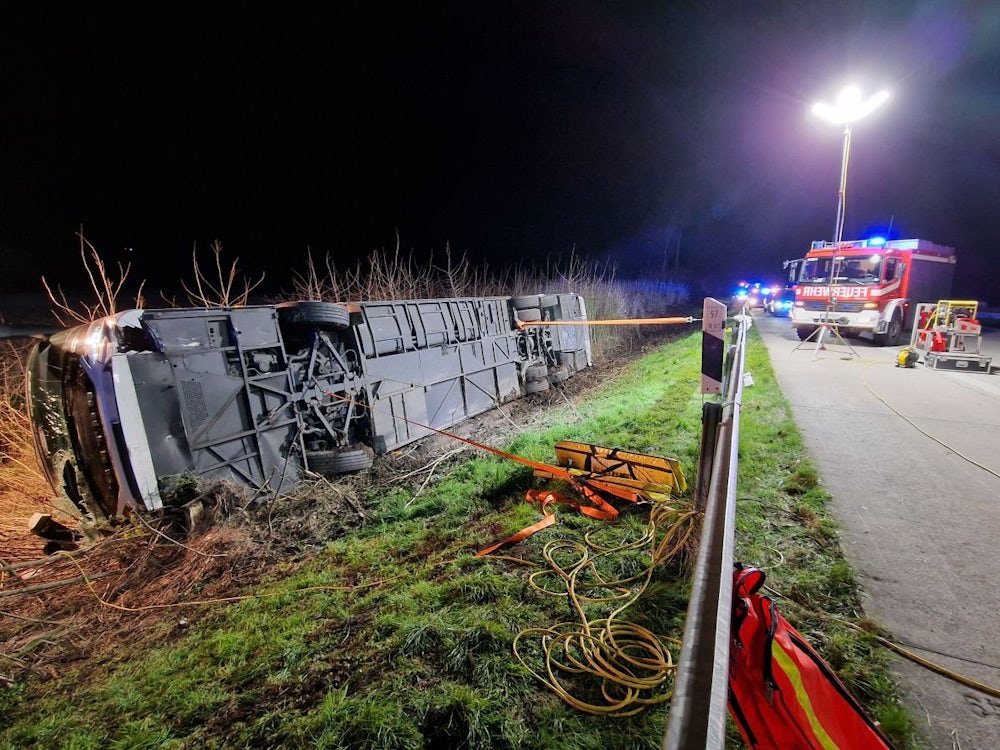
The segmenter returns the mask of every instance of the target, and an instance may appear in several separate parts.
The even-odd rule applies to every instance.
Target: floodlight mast
[[[813,114],[833,124],[845,126],[838,200],[838,205],[834,236],[834,241],[838,246],[842,240],[843,228],[846,210],[846,195],[847,177],[851,140],[851,124],[867,116],[887,101],[890,95],[888,91],[884,89],[863,101],[860,90],[855,86],[846,86],[840,91],[834,106],[821,102],[815,104],[812,109]]]
[[[834,247],[831,254],[828,289],[829,296],[822,324],[818,329],[818,333],[814,358],[823,348],[824,334],[830,325],[830,314],[835,304],[834,295],[834,285],[836,274],[836,268],[842,257],[837,255],[842,239],[846,210],[846,189],[851,140],[851,124],[870,114],[889,99],[889,92],[884,89],[863,101],[859,87],[847,86],[840,91],[834,105],[823,103],[816,103],[812,109],[813,114],[835,125],[844,124],[842,159],[838,197],[838,204],[834,235]],[[842,341],[836,327],[832,327],[833,334]]]

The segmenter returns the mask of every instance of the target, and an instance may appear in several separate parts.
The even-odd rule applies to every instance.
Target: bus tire
[[[537,308],[528,308],[526,309],[519,309],[517,312],[518,319],[523,322],[535,322],[543,320],[540,310]]]
[[[338,451],[323,450],[319,451],[306,451],[305,456],[309,470],[320,475],[327,476],[358,471],[369,468],[374,462],[373,451],[369,448],[352,448]]]
[[[539,295],[527,295],[525,296],[516,296],[511,298],[511,303],[514,308],[520,310],[524,308],[539,308]]]
[[[548,373],[548,369],[546,365],[542,364],[537,364],[528,366],[525,371],[525,381],[537,381],[546,380]]]
[[[552,368],[548,374],[548,379],[551,384],[556,385],[566,381],[571,376],[568,369],[565,365],[561,365]]]
[[[350,323],[350,315],[348,309],[338,304],[311,300],[291,303],[277,306],[278,315],[281,322],[298,326],[326,329],[343,329],[348,327]]]
[[[547,378],[542,380],[530,380],[526,381],[524,389],[526,394],[530,394],[542,392],[550,389],[550,384]]]

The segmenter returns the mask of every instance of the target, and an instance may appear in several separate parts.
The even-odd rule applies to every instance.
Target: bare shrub
[[[27,343],[16,344],[8,341],[0,354],[0,548],[5,561],[37,555],[43,543],[27,532],[27,523],[33,512],[54,512],[50,501],[51,490],[37,462],[32,441],[32,431],[25,398],[24,379],[24,362],[31,344]]]
[[[689,301],[689,291],[685,284],[655,280],[618,280],[613,264],[590,261],[572,252],[568,258],[550,258],[543,267],[522,264],[495,271],[487,265],[473,266],[466,254],[457,255],[446,245],[442,262],[419,263],[412,254],[403,255],[397,241],[394,251],[376,250],[348,269],[338,269],[328,255],[321,264],[309,253],[305,272],[293,274],[293,293],[296,298],[340,302],[398,299],[505,296],[542,293],[546,294],[575,293],[583,296],[589,319],[628,319],[670,316]],[[593,353],[599,357],[634,348],[645,336],[636,326],[594,327],[590,331]]]
[[[619,282],[628,300],[628,313],[630,317],[640,318],[661,317],[675,314],[676,309],[690,303],[691,299],[690,287],[682,282],[651,279],[638,279]]]
[[[24,362],[30,344],[18,346],[8,340],[0,358],[0,468],[15,466],[18,470],[18,478],[5,474],[0,475],[0,491],[17,490],[30,491],[46,481],[35,461],[31,438],[31,427],[26,405],[24,382]]]
[[[495,279],[491,279],[487,268],[475,269],[465,254],[455,257],[448,246],[445,250],[443,265],[436,265],[432,256],[428,262],[422,262],[411,253],[403,255],[398,243],[392,252],[377,249],[348,269],[338,269],[328,254],[320,265],[309,251],[305,272],[293,272],[293,292],[296,298],[337,302],[448,297],[487,296],[504,293]]]
[[[117,276],[110,273],[104,261],[90,242],[85,239],[82,229],[77,233],[80,243],[80,254],[82,263],[94,296],[94,301],[90,303],[85,302],[71,303],[62,288],[58,286],[53,290],[43,275],[42,284],[50,300],[55,307],[52,312],[57,321],[64,326],[88,322],[116,313],[119,309],[119,297],[123,294],[131,269],[131,263],[127,264],[117,263]],[[135,298],[135,307],[144,307],[142,291],[145,282],[140,282]]]
[[[328,253],[325,257],[323,267],[318,266],[310,248],[307,252],[305,272],[293,271],[292,282],[294,296],[298,299],[325,301],[345,301],[350,299],[336,283],[340,277]]]
[[[182,281],[182,286],[188,297],[190,304],[202,307],[236,307],[248,304],[251,293],[263,283],[265,274],[252,281],[239,272],[239,258],[234,259],[228,269],[224,270],[221,259],[222,245],[217,239],[211,245],[213,271],[205,272],[198,259],[196,243],[192,250],[192,261],[194,273],[194,289],[189,288],[186,282]]]

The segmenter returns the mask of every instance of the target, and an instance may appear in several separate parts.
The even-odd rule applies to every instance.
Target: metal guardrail
[[[720,750],[724,747],[728,692],[729,651],[739,431],[744,375],[747,332],[751,318],[744,314],[734,317],[733,342],[727,353],[722,403],[705,403],[703,411],[702,452],[699,481],[708,483],[698,488],[697,502],[704,502],[705,515],[702,538],[695,566],[691,593],[669,715],[663,743],[664,750]]]

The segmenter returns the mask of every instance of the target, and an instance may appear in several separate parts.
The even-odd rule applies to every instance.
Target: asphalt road
[[[861,575],[866,613],[889,629],[897,641],[913,645],[915,652],[976,681],[1000,688],[1000,331],[987,331],[982,349],[993,356],[992,374],[935,370],[919,365],[911,369],[894,366],[900,347],[880,348],[865,340],[847,340],[847,347],[828,337],[822,350],[813,341],[799,342],[789,321],[754,312],[754,323],[768,349],[776,375],[832,500],[832,510],[842,526],[842,543],[848,558]],[[1000,700],[946,679],[902,659],[897,668],[905,701],[909,704],[930,749],[995,750],[1000,747]]]

